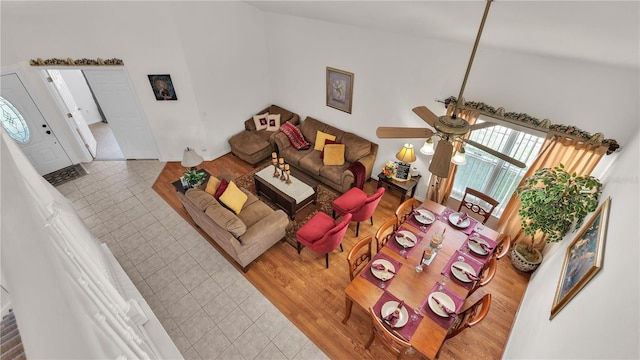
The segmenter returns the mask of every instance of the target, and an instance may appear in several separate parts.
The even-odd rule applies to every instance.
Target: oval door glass
[[[21,143],[27,143],[30,138],[30,132],[26,121],[20,113],[12,104],[2,97],[0,97],[0,120],[4,128],[12,138]]]

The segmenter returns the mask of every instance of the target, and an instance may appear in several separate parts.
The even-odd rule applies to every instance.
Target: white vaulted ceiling
[[[628,1],[547,1],[495,0],[491,7],[479,47],[488,46],[574,60],[581,60],[627,67],[640,67],[640,2],[636,0]],[[247,3],[264,11],[324,21],[416,36],[442,39],[472,44],[476,35],[485,4],[482,0],[468,1],[248,1]]]

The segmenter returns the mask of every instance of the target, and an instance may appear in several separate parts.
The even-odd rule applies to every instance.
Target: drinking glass
[[[448,282],[449,281],[449,277],[447,275],[443,275],[440,282],[438,286],[438,291],[443,291],[443,290]]]
[[[382,289],[384,289],[386,286],[386,284],[384,280],[383,280],[379,283],[379,287]]]
[[[418,306],[414,308],[414,312],[410,317],[410,319],[414,322],[418,320],[420,313],[421,315],[421,311],[419,307],[420,306]]]

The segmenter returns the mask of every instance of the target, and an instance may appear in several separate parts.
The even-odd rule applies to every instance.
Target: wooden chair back
[[[496,273],[497,267],[497,261],[496,257],[492,257],[488,262],[486,266],[482,270],[480,276],[480,280],[476,281],[472,288],[470,290],[467,296],[469,296],[479,288],[487,285],[494,277]]]
[[[496,248],[494,252],[494,257],[498,260],[502,258],[508,254],[510,250],[511,244],[511,237],[507,234],[501,234],[497,242]]]
[[[466,210],[464,212],[472,212],[470,215],[477,214],[483,224],[486,224],[495,208],[498,204],[498,201],[483,193],[471,188],[467,187],[464,195],[460,203],[458,211]]]
[[[414,198],[409,198],[399,205],[395,212],[395,214],[397,221],[398,227],[407,220],[407,219],[412,213],[420,204],[418,200]]]
[[[400,359],[412,349],[411,344],[395,335],[395,331],[390,329],[376,314],[372,308],[368,308],[372,319],[372,332],[369,340],[365,346],[366,350],[370,347],[375,337],[381,342],[383,346],[396,355],[396,359]]]
[[[373,237],[369,236],[357,242],[349,252],[347,256],[347,260],[349,269],[350,280],[353,280],[366,266],[370,262],[372,258],[372,245]]]
[[[380,226],[376,232],[375,236],[376,242],[376,251],[379,252],[380,250],[393,235],[398,228],[397,222],[396,218],[392,218],[387,220]]]

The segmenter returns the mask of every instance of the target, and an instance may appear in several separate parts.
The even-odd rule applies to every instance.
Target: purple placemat
[[[457,279],[451,271],[451,267],[453,263],[459,261],[458,258],[460,255],[464,257],[464,261],[468,264],[475,270],[476,274],[480,275],[483,264],[477,260],[466,254],[464,254],[458,250],[457,250],[452,256],[443,269],[441,273],[446,276],[455,281],[466,289],[470,289],[473,285],[475,281],[467,282],[463,282]]]
[[[398,231],[405,231],[410,233],[416,236],[416,244],[412,247],[405,249],[407,251],[403,258],[408,258],[413,251],[418,247],[423,238],[423,236],[417,234],[403,227],[399,227]],[[385,245],[394,251],[400,254],[402,247],[397,242],[394,235],[389,238],[389,239]]]
[[[470,216],[466,217],[469,219],[470,223],[466,228],[460,228],[453,224],[449,221],[449,217],[452,213],[456,213],[456,211],[450,208],[448,208],[444,210],[442,214],[443,220],[447,222],[456,229],[468,235],[471,234],[476,225],[479,222]]]
[[[382,253],[378,253],[360,273],[360,277],[361,276],[377,286],[380,284],[381,280],[375,277],[371,271],[371,267],[374,261],[378,259],[383,259],[388,261],[394,266],[396,275],[403,264]],[[394,275],[391,279],[385,281],[387,287],[391,282],[395,279]]]
[[[408,341],[410,341],[417,328],[421,322],[423,317],[420,313],[415,321],[413,321],[409,318],[407,324],[400,328],[395,328],[396,332],[403,337]],[[397,297],[390,293],[385,291],[380,298],[373,307],[374,312],[382,319],[381,311],[382,307],[386,302],[391,301],[401,301]],[[407,310],[409,317],[414,314],[414,309],[406,304],[403,305]]]
[[[420,306],[420,310],[428,317],[438,324],[440,326],[446,329],[448,329],[451,325],[455,319],[454,317],[442,317],[435,313],[428,304],[429,296],[434,292],[440,291],[437,288],[440,283],[436,282],[434,286],[429,292],[427,296]],[[450,290],[444,287],[442,292],[448,295],[453,301],[455,305],[456,313],[459,313],[464,300]]]
[[[465,252],[473,258],[477,260],[483,264],[483,265],[487,263],[495,251],[495,248],[497,244],[495,241],[483,235],[479,235],[479,237],[486,242],[491,249],[486,255],[477,254],[468,247],[468,243],[472,235],[468,236],[462,245],[459,250],[467,250]]]
[[[414,211],[411,215],[407,217],[406,223],[407,223],[422,231],[424,232],[425,232],[430,228],[433,223],[431,224],[423,224],[416,220],[415,215],[416,215],[416,211]],[[437,217],[437,213],[433,215]],[[422,227],[424,227],[424,231],[422,229]],[[435,222],[436,218],[435,220],[434,218],[434,224]]]

